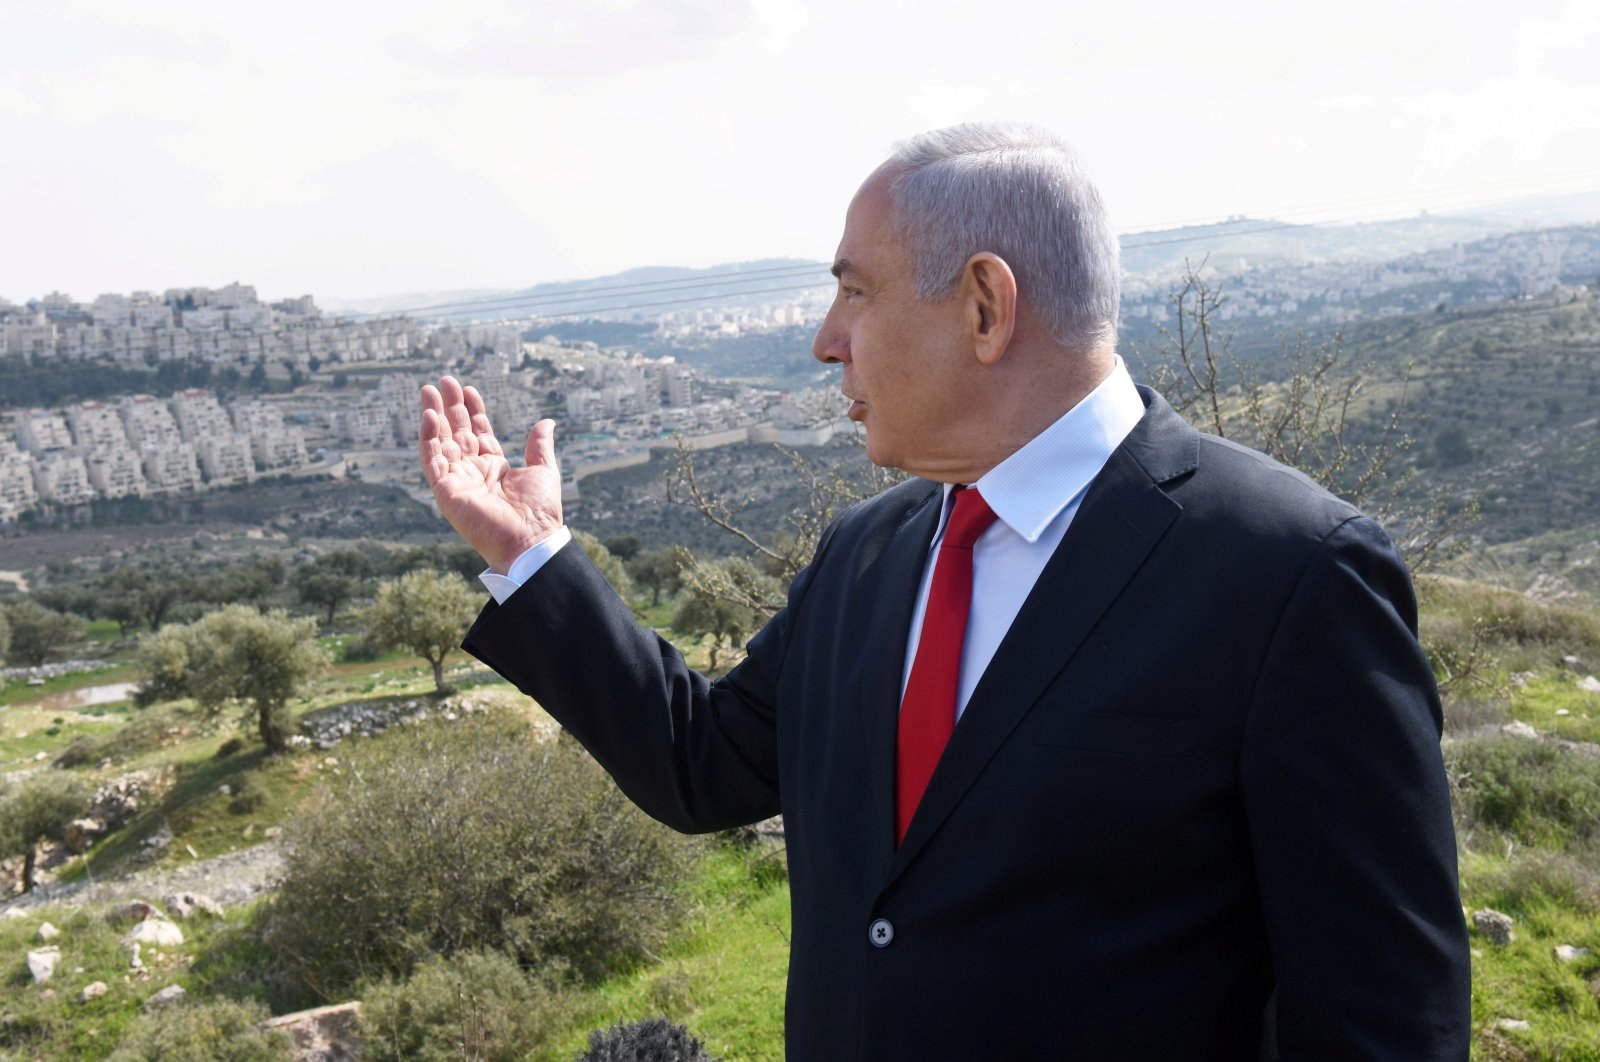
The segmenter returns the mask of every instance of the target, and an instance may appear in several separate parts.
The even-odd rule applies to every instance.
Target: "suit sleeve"
[[[776,679],[787,645],[789,614],[803,596],[812,570],[808,568],[789,589],[789,605],[750,640],[747,659],[715,683],[689,668],[674,646],[634,622],[631,612],[574,542],[561,549],[504,604],[487,603],[462,646],[532,697],[588,749],[636,804],[657,819],[683,832],[706,832],[757,821],[779,813],[775,701]]]
[[[1263,909],[1277,981],[1277,1033],[1280,1056],[1284,1059],[1467,1059],[1470,1033],[1470,973],[1448,788],[1439,747],[1441,712],[1432,671],[1416,639],[1416,607],[1409,577],[1396,550],[1373,521],[1358,516],[1337,527],[1321,544],[1286,606],[1257,684],[1243,743],[1242,782]]]

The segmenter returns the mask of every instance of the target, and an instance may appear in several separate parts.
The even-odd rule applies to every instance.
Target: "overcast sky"
[[[1019,118],[1052,126],[1083,150],[1122,229],[1250,213],[1312,220],[1354,218],[1538,192],[1600,189],[1600,5],[1591,0],[1263,2],[1128,3],[817,0],[417,0],[232,3],[225,0],[0,1],[0,295],[17,301],[58,289],[76,295],[246,281],[270,298],[306,293],[335,297],[514,286],[654,264],[702,265],[764,256],[830,257],[850,194],[895,140],[921,129],[979,118]]]

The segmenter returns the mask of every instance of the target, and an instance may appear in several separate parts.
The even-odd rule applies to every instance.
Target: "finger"
[[[555,422],[550,419],[543,419],[535,424],[529,434],[525,450],[525,462],[530,467],[545,465],[558,472],[554,443]]]
[[[477,454],[477,440],[472,431],[470,415],[465,405],[465,395],[461,384],[453,377],[444,375],[439,382],[445,417],[452,437],[464,455],[473,456]]]
[[[419,435],[420,460],[425,478],[431,488],[448,471],[449,463],[442,450],[442,443],[444,439],[444,423],[442,414],[432,408],[425,408],[422,412],[422,423]]]
[[[476,388],[469,386],[465,388],[464,403],[469,414],[471,430],[475,433],[480,453],[496,455],[503,455],[503,451],[493,431],[483,398]]]

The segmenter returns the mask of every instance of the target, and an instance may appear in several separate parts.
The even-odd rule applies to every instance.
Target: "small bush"
[[[421,725],[364,745],[351,759],[350,770],[287,824],[291,848],[280,890],[265,914],[265,942],[278,959],[291,1001],[331,1000],[359,981],[405,975],[426,956],[497,950],[529,969],[569,968],[581,977],[596,978],[635,959],[661,938],[679,904],[676,886],[684,871],[691,844],[634,808],[593,760],[573,742],[538,742],[525,720],[491,716]]]
[[[619,1023],[603,1031],[597,1030],[590,1033],[588,1050],[573,1062],[720,1062],[715,1057],[708,1054],[700,1041],[692,1037],[685,1027],[672,1024],[662,1017],[638,1022]]]
[[[60,769],[68,769],[97,761],[100,756],[100,743],[94,739],[87,736],[76,737],[51,761],[53,767]]]
[[[223,742],[218,748],[215,754],[215,758],[222,759],[235,755],[246,747],[243,739],[239,737],[232,737]]]
[[[246,815],[251,814],[260,809],[266,803],[266,796],[257,788],[243,781],[233,783],[237,788],[228,805],[228,811],[234,815]]]
[[[560,1025],[561,997],[548,988],[529,979],[513,960],[497,953],[472,953],[423,961],[407,981],[379,983],[364,992],[360,1019],[365,1055],[369,1062],[452,1062],[463,1058],[486,1062],[517,1062],[538,1047],[546,1034]]]
[[[1512,857],[1490,869],[1463,875],[1463,891],[1489,898],[1489,905],[1501,910],[1520,912],[1535,907],[1542,901],[1552,901],[1560,907],[1587,915],[1600,914],[1600,846],[1590,844],[1572,852],[1559,852],[1535,848],[1519,849]]]
[[[1460,645],[1478,627],[1494,643],[1580,653],[1600,651],[1600,616],[1591,611],[1537,602],[1518,592],[1443,576],[1419,576],[1417,587],[1424,618],[1423,643],[1436,640]]]
[[[141,1018],[122,1039],[110,1062],[282,1062],[292,1057],[289,1036],[280,1030],[264,1031],[255,1026],[270,1016],[264,1004],[236,1002],[224,999],[210,1002],[173,1004]]]
[[[1509,835],[1526,844],[1543,844],[1557,849],[1600,836],[1600,761],[1554,741],[1536,741],[1510,735],[1494,734],[1451,741],[1443,749],[1467,826],[1482,825]]]

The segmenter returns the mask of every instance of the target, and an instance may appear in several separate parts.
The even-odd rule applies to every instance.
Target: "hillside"
[[[398,654],[363,662],[342,636],[327,641],[342,657],[292,708],[311,744],[280,757],[266,757],[230,714],[207,718],[182,701],[140,710],[118,701],[72,709],[71,692],[137,676],[104,623],[94,629],[102,669],[0,691],[0,769],[12,785],[40,773],[73,775],[101,788],[138,779],[139,800],[131,815],[79,855],[54,845],[45,858],[49,883],[39,895],[10,901],[0,916],[0,1053],[47,1060],[103,1058],[120,1038],[144,1034],[163,1019],[142,1017],[147,999],[166,986],[182,986],[193,1002],[279,998],[262,972],[274,964],[256,934],[282,864],[280,827],[293,839],[328,808],[321,798],[383,764],[391,744],[420,726],[451,727],[495,715],[540,729],[551,725],[534,706],[475,664],[456,662],[447,674],[462,693],[435,704],[426,665]],[[1540,605],[1504,591],[1436,576],[1422,581],[1423,634],[1446,682],[1445,757],[1455,783],[1465,911],[1473,914],[1475,1058],[1540,1059],[1600,1057],[1600,803],[1600,680],[1584,672],[1600,655],[1600,620],[1593,613]],[[690,912],[651,959],[537,1004],[543,1046],[529,1057],[566,1062],[579,1053],[588,1029],[656,1013],[688,1025],[725,1059],[779,1059],[788,893],[780,867],[762,849],[703,849],[682,885]],[[167,895],[186,890],[205,893],[223,906],[220,916],[185,919],[182,947],[147,946],[136,970],[105,914],[133,897],[168,908]],[[24,961],[45,921],[59,928],[60,961],[51,982],[36,987]],[[376,729],[368,722],[341,736],[338,721],[426,713],[436,721]],[[1506,916],[1511,942],[1494,944],[1497,923],[1484,910]],[[48,766],[85,742],[93,751],[63,767]],[[109,986],[101,997],[80,1004],[77,996],[93,981]]]

